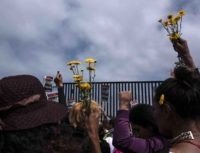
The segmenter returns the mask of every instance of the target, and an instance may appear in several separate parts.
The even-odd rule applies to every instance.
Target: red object
[[[50,98],[57,97],[58,97],[58,93],[50,93],[46,95]]]
[[[51,76],[45,76],[44,79],[48,81],[52,81],[53,79],[53,77]]]

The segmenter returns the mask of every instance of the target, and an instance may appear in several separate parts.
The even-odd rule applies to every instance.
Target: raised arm
[[[129,113],[130,103],[132,99],[132,95],[130,91],[125,91],[127,92],[123,92],[119,93],[119,99],[120,103],[119,106],[119,110],[117,113],[115,125],[114,130],[113,140],[113,144],[115,147],[123,152],[145,153],[152,153],[164,148],[164,147],[166,144],[165,139],[159,136],[155,137],[150,138],[152,139],[147,139],[137,138],[132,135],[130,131],[129,120]]]
[[[54,79],[54,81],[58,89],[58,95],[59,103],[64,104],[62,105],[66,105],[65,97],[64,96],[64,92],[63,79],[61,73],[58,71]]]
[[[91,111],[89,115],[85,115],[85,124],[86,130],[90,139],[91,146],[92,150],[92,153],[101,153],[100,143],[98,129],[99,131],[99,117],[100,117],[98,112],[92,111]]]
[[[174,50],[178,53],[178,56],[182,58],[184,62],[188,67],[193,68],[195,69],[196,67],[192,57],[190,53],[189,47],[188,46],[187,41],[181,38],[177,39],[179,40],[173,41],[172,42]]]

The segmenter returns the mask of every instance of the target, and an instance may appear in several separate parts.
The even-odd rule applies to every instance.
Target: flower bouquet
[[[170,14],[167,16],[167,20],[160,19],[159,21],[167,32],[170,39],[170,40],[174,41],[178,40],[181,36],[182,35],[181,31],[182,27],[182,20],[183,16],[187,13],[183,10],[180,11],[175,15]]]
[[[89,73],[89,81],[83,81],[83,70],[79,70],[79,65],[80,67],[81,62],[77,61],[71,61],[66,64],[70,67],[69,68],[73,73],[73,78],[76,85],[79,89],[79,91],[80,101],[75,104],[71,109],[69,115],[69,120],[71,124],[75,127],[77,127],[78,124],[83,123],[85,114],[86,115],[89,115],[91,111],[96,113],[98,115],[100,114],[101,110],[97,103],[95,101],[91,100],[91,93],[92,85],[92,81],[94,81],[95,76],[95,72],[96,68],[95,67],[96,60],[92,59],[93,58],[89,58],[84,61],[88,64],[87,69]]]
[[[166,20],[161,19],[160,18],[158,22],[161,23],[162,27],[167,31],[169,38],[172,42],[173,43],[180,40],[180,38],[182,34],[181,32],[182,28],[182,24],[183,16],[187,13],[183,10],[180,10],[179,12],[174,15],[170,14],[168,15]],[[178,62],[175,62],[176,67],[181,66],[185,66],[185,64],[182,58],[178,55],[177,58],[178,58]]]

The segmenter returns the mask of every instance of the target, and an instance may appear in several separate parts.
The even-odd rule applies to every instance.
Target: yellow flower
[[[173,18],[173,15],[171,14],[170,13],[167,17],[169,20]]]
[[[176,23],[182,18],[180,17],[182,16],[178,15],[176,16],[172,19],[174,23]]]
[[[159,104],[162,105],[164,104],[165,97],[163,93],[160,97]]]
[[[171,25],[170,24],[170,22],[168,21],[166,21],[162,24],[165,26]]]
[[[176,40],[180,38],[180,34],[176,32],[174,33],[173,33],[169,35],[171,41],[172,40]]]
[[[80,81],[82,81],[83,77],[82,75],[73,75],[73,77],[75,81],[75,82]]]
[[[92,58],[88,58],[84,61],[87,63],[96,63],[96,60]]]
[[[184,10],[180,10],[178,13],[178,15],[182,16],[181,17],[187,14],[186,13]]]
[[[82,63],[79,61],[71,61],[66,64],[68,65],[78,65]]]
[[[81,90],[90,90],[91,88],[90,84],[87,82],[81,82],[79,86]]]
[[[87,67],[87,70],[96,70],[96,68],[91,66]]]

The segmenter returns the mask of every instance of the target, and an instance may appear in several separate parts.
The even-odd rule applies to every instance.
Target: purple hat
[[[63,105],[59,103],[47,100],[44,89],[40,81],[36,77],[29,75],[19,75],[13,76],[6,77],[0,80],[0,129],[8,131],[13,130],[17,130],[33,128],[44,124],[51,123],[56,123],[62,119],[67,115],[67,108]]]

